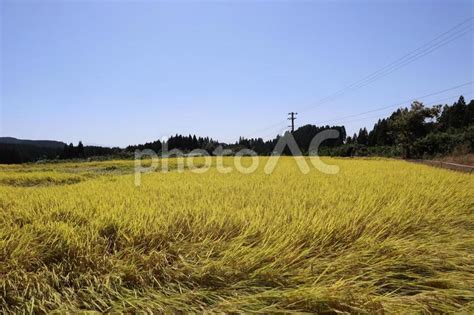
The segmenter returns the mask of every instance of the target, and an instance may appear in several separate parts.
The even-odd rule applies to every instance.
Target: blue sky
[[[316,102],[400,57],[473,15],[473,1],[401,1],[191,1],[165,2],[141,1],[1,1],[1,115],[0,136],[35,139],[53,139],[91,144],[122,146],[150,141],[176,133],[210,136],[223,141],[235,141],[240,136],[259,136],[267,138],[281,132],[287,122],[268,128],[285,119],[289,111],[302,111],[295,125],[324,121],[330,124],[342,123],[337,118],[397,103],[473,80],[473,31],[464,36],[375,82],[316,107]],[[363,126],[371,128],[376,119],[388,115],[392,108],[345,122],[349,135]],[[473,91],[472,85],[424,99],[427,104],[438,99]]]

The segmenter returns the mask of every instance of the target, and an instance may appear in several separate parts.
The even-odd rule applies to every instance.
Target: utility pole
[[[298,114],[295,112],[291,112],[287,114],[291,116],[287,119],[290,120],[291,120],[291,126],[288,127],[291,127],[291,131],[293,134],[294,130],[294,122],[296,118],[295,116]]]

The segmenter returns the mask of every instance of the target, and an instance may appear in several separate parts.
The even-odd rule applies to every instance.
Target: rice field
[[[263,171],[266,159],[262,157],[257,171],[250,174],[218,172],[214,164],[206,173],[198,174],[188,169],[164,173],[157,171],[143,174],[141,187],[134,186],[133,161],[118,161],[0,166],[0,314],[34,314],[90,311],[139,313],[212,312],[305,312],[331,314],[342,313],[474,313],[474,176],[396,160],[374,159],[326,159],[327,163],[339,165],[340,171],[335,175],[327,175],[312,168],[308,174],[302,174],[292,157],[282,157],[272,175]],[[232,158],[226,157],[224,163],[232,166]]]

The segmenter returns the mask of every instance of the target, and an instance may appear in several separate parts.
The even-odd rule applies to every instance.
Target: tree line
[[[196,135],[190,135],[186,136],[177,134],[167,139],[167,149],[170,150],[177,149],[182,151],[187,152],[197,149],[201,149],[211,153],[220,145],[221,145],[218,141],[208,137],[196,137]],[[136,150],[150,149],[156,152],[161,152],[163,147],[163,143],[159,140],[143,144],[127,146],[125,150],[129,152],[133,152]]]
[[[474,99],[467,104],[463,96],[458,99],[453,105],[426,107],[420,102],[414,101],[409,108],[400,108],[393,112],[389,117],[379,120],[369,132],[365,127],[361,129],[351,137],[347,138],[345,144],[337,149],[327,153],[334,155],[350,156],[355,155],[372,155],[401,156],[405,158],[428,158],[438,155],[445,155],[459,151],[459,153],[469,153],[474,151]]]
[[[4,143],[0,143],[0,164],[16,164],[46,160],[86,159],[87,158],[124,157],[131,156],[122,149],[96,146],[84,146],[81,141],[76,146],[71,143],[69,145],[64,144],[63,148],[50,147],[37,144]]]
[[[270,155],[279,139],[280,135],[270,140],[264,140],[261,138],[249,138],[241,137],[234,143],[226,143],[218,141],[208,137],[197,137],[193,135],[184,136],[178,134],[167,139],[167,151],[177,149],[184,152],[189,152],[196,149],[204,150],[211,154],[219,147],[237,152],[243,149],[251,149],[259,155]],[[338,139],[331,139],[323,143],[323,147],[335,147],[343,144],[346,136],[345,126],[327,126],[319,127],[312,125],[306,125],[297,129],[293,134],[295,140],[300,148],[308,148],[311,141],[319,132],[329,129],[336,129],[340,132]],[[164,143],[158,140],[156,141],[138,145],[128,146],[125,150],[132,153],[136,150],[150,149],[158,153],[162,151]],[[290,154],[289,150],[283,153]],[[306,152],[307,150],[302,151]]]
[[[320,155],[341,156],[400,156],[406,158],[428,158],[438,155],[446,155],[454,152],[469,153],[474,151],[474,99],[467,103],[461,95],[453,105],[426,107],[421,102],[413,102],[410,107],[400,108],[395,111],[388,117],[380,119],[375,123],[372,129],[362,128],[356,133],[351,136],[346,136],[346,130],[344,126],[317,126],[310,124],[299,127],[293,133],[294,138],[303,154],[308,154],[311,141],[319,132],[330,129],[339,130],[339,137],[335,139],[329,139],[323,142],[319,151]],[[35,161],[41,159],[83,159],[93,157],[132,157],[135,150],[151,149],[159,154],[162,150],[164,143],[159,140],[151,142],[129,146],[124,149],[95,146],[84,146],[80,141],[76,147],[71,143],[61,149],[27,145],[4,144],[0,143],[0,163],[19,163]],[[198,137],[194,135],[183,135],[177,134],[167,139],[167,150],[179,149],[184,152],[189,152],[196,149],[206,150],[210,155],[219,147],[232,150],[234,153],[242,149],[250,149],[260,155],[270,155],[279,139],[280,134],[269,140],[258,138],[249,138],[241,137],[234,143],[224,143],[208,137]],[[291,154],[286,149],[283,154]]]

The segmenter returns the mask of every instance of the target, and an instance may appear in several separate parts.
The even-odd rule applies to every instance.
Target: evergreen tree
[[[84,148],[84,147],[81,141],[79,141],[77,149],[76,157],[83,158],[85,157]]]
[[[363,145],[368,145],[368,133],[366,128],[364,127],[359,130],[359,133],[357,137],[357,143]]]

